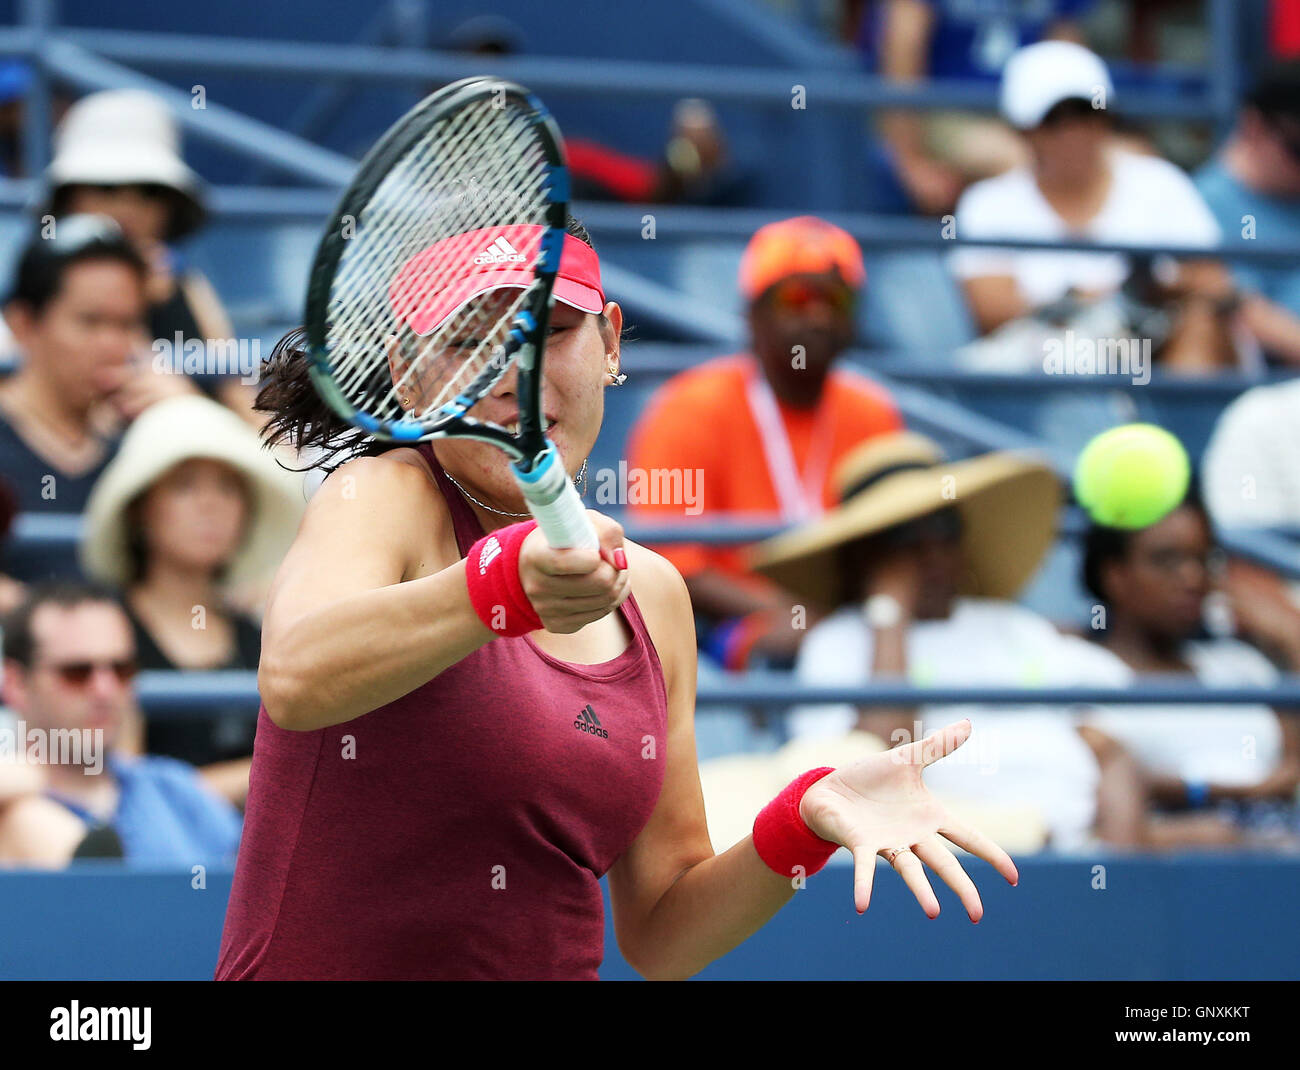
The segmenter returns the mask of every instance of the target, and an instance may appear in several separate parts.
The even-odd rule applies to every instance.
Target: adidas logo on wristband
[[[488,567],[502,552],[502,548],[496,536],[490,536],[485,542],[480,552],[478,564],[480,576],[485,574]]]

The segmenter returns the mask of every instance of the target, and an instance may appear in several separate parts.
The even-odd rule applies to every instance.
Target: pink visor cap
[[[546,228],[532,224],[511,224],[478,229],[441,240],[410,258],[398,272],[389,288],[390,302],[397,319],[421,337],[432,333],[474,298],[501,288],[527,289],[535,279],[533,268]],[[597,254],[588,244],[566,233],[553,293],[556,300],[586,313],[601,313],[605,304]]]

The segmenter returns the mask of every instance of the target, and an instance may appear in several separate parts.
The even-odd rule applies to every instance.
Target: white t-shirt
[[[1207,504],[1216,522],[1224,526],[1251,527],[1300,526],[1300,378],[1292,381],[1250,389],[1233,401],[1220,415],[1204,455],[1203,476]]]
[[[960,198],[955,212],[957,237],[987,239],[1010,237],[1038,240],[1081,239],[1122,244],[1201,248],[1218,244],[1221,234],[1217,221],[1188,176],[1173,164],[1161,158],[1113,148],[1110,155],[1113,176],[1110,191],[1100,210],[1082,231],[1073,233],[1043,196],[1029,168],[1018,168],[971,185]],[[1025,299],[1034,307],[1057,299],[1073,288],[1106,292],[1118,288],[1129,272],[1128,258],[1120,255],[1068,251],[1054,252],[974,247],[957,249],[949,255],[950,268],[958,278],[1012,275]]]
[[[1051,831],[1053,848],[1068,850],[1083,846],[1095,817],[1098,768],[1092,751],[1076,732],[1076,717],[1066,708],[1047,706],[993,707],[967,704],[924,707],[920,712],[923,734],[970,716],[974,733],[961,749],[926,770],[925,781],[937,793],[987,802],[1036,807]],[[1050,622],[1016,603],[981,599],[958,599],[948,620],[915,622],[907,636],[908,678],[917,686],[1069,686],[1091,682],[1087,666],[1093,644],[1058,632]],[[840,610],[812,628],[801,647],[796,666],[797,677],[808,684],[862,684],[871,680],[872,634],[857,606]],[[848,732],[858,716],[850,704],[796,708],[790,715],[790,729],[795,736],[834,736]]]
[[[1275,768],[1283,752],[1281,724],[1270,706],[1235,705],[1110,706],[1086,712],[1082,720],[1113,737],[1152,771],[1190,781],[1239,786],[1260,782]],[[1267,687],[1277,683],[1278,673],[1270,661],[1252,647],[1232,638],[1186,643],[1183,653],[1199,682],[1208,687],[1254,686]],[[1137,679],[1137,673],[1112,653],[1099,647],[1089,666],[1096,687],[1127,687]]]

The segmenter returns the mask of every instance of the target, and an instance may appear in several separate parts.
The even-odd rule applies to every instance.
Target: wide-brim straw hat
[[[54,155],[45,172],[45,211],[51,210],[57,191],[71,185],[108,185],[153,184],[166,187],[175,193],[175,207],[167,238],[172,241],[199,228],[204,218],[205,182],[181,159],[178,127],[163,100],[147,91],[127,89],[92,93],[70,106],[54,135]]]
[[[196,457],[224,462],[247,480],[252,504],[241,542],[227,568],[223,581],[231,586],[263,580],[276,569],[293,540],[306,503],[300,479],[280,467],[262,445],[255,431],[231,410],[202,396],[183,396],[156,402],[135,419],[126,432],[116,455],[98,479],[87,502],[80,553],[82,567],[88,576],[122,587],[132,582],[127,508],[173,466]]]
[[[873,437],[847,455],[832,474],[841,504],[809,524],[772,538],[753,549],[754,570],[822,609],[834,609],[858,597],[841,570],[841,548],[852,542],[949,507],[958,508],[962,521],[961,541],[965,567],[958,593],[974,597],[1013,599],[1037,569],[1053,540],[1062,493],[1056,476],[1046,464],[1030,456],[1009,452],[995,452],[948,464],[935,442],[911,431]]]

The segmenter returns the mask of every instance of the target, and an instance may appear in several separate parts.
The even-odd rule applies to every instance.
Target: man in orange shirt
[[[852,236],[823,220],[805,216],[763,226],[752,237],[740,263],[739,286],[747,303],[753,353],[721,357],[672,378],[658,390],[631,435],[629,469],[680,471],[682,484],[698,488],[688,511],[708,518],[745,512],[794,523],[813,518],[836,502],[829,476],[841,458],[867,437],[901,429],[903,423],[889,394],[864,377],[832,365],[853,340],[855,300],[866,278],[861,252]],[[788,593],[750,572],[742,548],[690,544],[659,548],[685,577],[697,615],[707,622],[700,644],[727,668],[742,669],[754,653],[780,663],[792,659],[812,615]],[[683,514],[682,502],[636,505],[641,518],[654,521]]]

